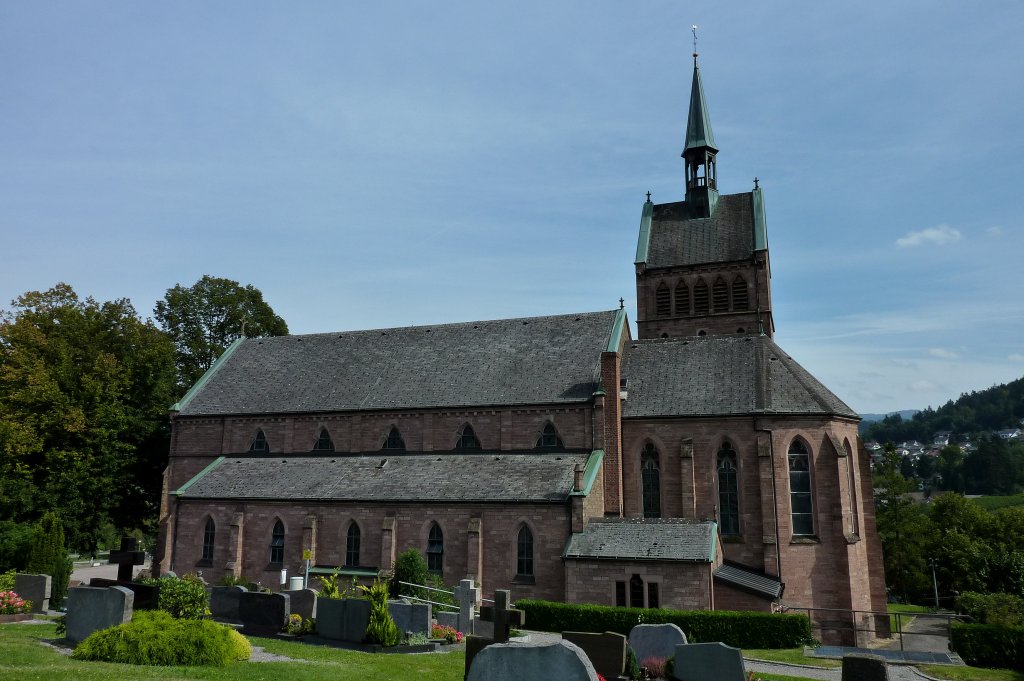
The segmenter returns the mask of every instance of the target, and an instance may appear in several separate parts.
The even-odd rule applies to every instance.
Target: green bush
[[[572,631],[605,632],[610,631],[627,635],[636,624],[673,623],[679,626],[691,642],[720,642],[739,648],[768,649],[789,648],[814,643],[810,621],[805,615],[720,611],[681,611],[665,609],[648,609],[560,603],[536,600],[521,600],[516,603],[517,608],[526,611],[526,627],[534,630],[555,632]]]
[[[393,620],[388,609],[388,598],[389,592],[387,583],[382,581],[375,581],[371,587],[360,587],[367,595],[370,602],[370,612],[369,623],[366,630],[366,638],[369,642],[388,647],[397,645],[401,639],[401,634]]]
[[[74,649],[72,656],[76,660],[99,661],[140,665],[171,666],[224,666],[236,661],[248,660],[251,654],[251,646],[248,640],[232,628],[207,620],[194,620],[174,619],[167,613],[160,611],[138,611],[132,622],[92,633]]]
[[[50,607],[56,609],[60,607],[64,600],[73,566],[66,548],[62,521],[55,513],[47,512],[34,529],[25,569],[29,573],[51,575]]]
[[[25,567],[34,532],[32,524],[23,524],[8,520],[1,520],[0,525],[0,571],[12,570],[21,571]]]
[[[410,549],[399,554],[394,565],[391,589],[392,594],[397,595],[404,594],[424,598],[426,590],[400,585],[399,582],[426,585],[430,577],[426,563],[419,551],[415,549]]]
[[[158,604],[159,609],[168,613],[174,618],[196,620],[201,619],[208,614],[209,596],[201,579],[196,575],[186,574],[181,577],[165,577],[149,582],[158,584],[160,588]]]
[[[15,579],[16,571],[12,569],[4,573],[0,574],[0,592],[13,591]]]
[[[950,646],[968,665],[980,667],[1002,668],[1019,670],[1024,669],[1024,626],[1002,626],[991,624],[968,624],[954,623],[951,631]]]
[[[976,623],[989,624],[995,624],[1003,626],[1019,626],[1024,625],[1024,598],[1012,594],[1002,593],[989,593],[965,592],[957,598],[956,607],[958,612],[968,615],[974,619]]]

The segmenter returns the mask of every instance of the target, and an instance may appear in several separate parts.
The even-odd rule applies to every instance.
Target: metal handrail
[[[945,619],[947,624],[947,636],[951,637],[952,619],[971,620],[971,616],[952,613],[931,613],[927,612],[913,613],[845,609],[839,608],[813,608],[797,606],[782,606],[781,612],[794,611],[806,612],[812,626],[822,631],[828,630],[835,631],[869,632],[878,630],[857,626],[858,615],[866,615],[874,617],[894,617],[896,623],[895,632],[889,631],[898,635],[900,644],[900,651],[904,650],[904,636],[918,636],[931,635],[921,632],[905,632],[903,626],[903,618],[924,618]],[[849,614],[852,621],[846,626],[828,626],[812,617],[811,612],[829,612]]]

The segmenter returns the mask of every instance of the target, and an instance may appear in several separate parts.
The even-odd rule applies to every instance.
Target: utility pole
[[[937,562],[935,558],[930,558],[928,562],[932,570],[933,578],[933,587],[934,593],[935,607],[938,611],[939,607],[939,598],[937,586],[937,581],[936,572]]]

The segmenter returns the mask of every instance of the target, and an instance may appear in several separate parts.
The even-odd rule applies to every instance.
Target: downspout
[[[175,569],[175,559],[177,548],[177,536],[180,508],[180,500],[175,498],[175,507],[173,527],[171,546],[171,554],[169,568],[170,571],[177,573]]]

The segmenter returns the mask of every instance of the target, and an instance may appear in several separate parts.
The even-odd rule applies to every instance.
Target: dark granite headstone
[[[526,679],[556,679],[560,681],[598,681],[598,676],[590,661],[581,649],[570,642],[563,640],[549,643],[502,643],[488,646],[476,656],[468,675],[468,681],[522,681]]]
[[[290,602],[291,614],[297,614],[306,619],[316,618],[317,606],[317,592],[311,589],[299,589],[297,590],[288,590],[281,592],[287,594],[290,598]]]
[[[118,571],[117,580],[120,582],[130,582],[134,577],[134,566],[140,566],[144,564],[145,560],[145,553],[139,550],[139,540],[131,537],[122,537],[119,551],[110,551],[109,564],[118,564]]]
[[[633,627],[630,632],[628,640],[629,644],[633,649],[638,661],[642,667],[644,659],[651,658],[667,659],[673,655],[677,645],[688,643],[685,634],[677,625],[669,623],[661,624],[640,624]]]
[[[211,588],[210,609],[212,618],[221,621],[233,623],[240,623],[240,604],[242,595],[249,592],[245,587],[235,585],[233,586],[215,586]]]
[[[884,659],[880,656],[867,654],[852,654],[843,656],[842,663],[842,681],[889,681],[888,668]]]
[[[71,588],[68,593],[67,612],[65,620],[66,630],[66,638],[71,641],[77,643],[85,639],[90,633],[132,621],[134,594],[128,589],[118,586],[108,588],[78,587]]]
[[[719,643],[699,643],[697,644],[681,644],[676,646],[673,674],[673,678],[682,681],[707,681],[711,679],[718,681],[748,681],[741,650]]]
[[[613,632],[598,633],[584,632],[562,632],[562,638],[580,647],[590,660],[597,672],[606,678],[617,677],[624,673],[627,657],[627,638],[621,634]]]
[[[431,632],[431,605],[424,603],[408,603],[400,601],[389,601],[388,608],[393,620],[400,631],[404,633],[412,632],[429,636]]]
[[[17,573],[15,577],[14,592],[23,599],[31,602],[31,612],[42,613],[48,611],[52,579],[50,575],[42,575]]]
[[[243,627],[243,631],[247,633],[275,633],[279,631],[287,624],[290,613],[290,599],[286,594],[273,593],[247,592],[241,594],[239,606],[239,620]]]
[[[88,586],[103,588],[114,586],[121,586],[127,588],[133,592],[134,596],[134,610],[155,610],[159,608],[159,593],[160,587],[156,585],[143,584],[135,582],[121,582],[117,580],[113,580],[101,578],[91,578]]]
[[[480,620],[493,622],[493,642],[502,643],[508,642],[510,629],[514,627],[523,626],[525,622],[525,611],[509,608],[510,594],[509,590],[495,590],[495,606],[483,606],[480,610]]]
[[[358,599],[329,599],[319,598],[317,604],[317,614],[316,631],[318,636],[328,639],[350,642],[363,642],[370,617],[370,604],[368,600]]]

